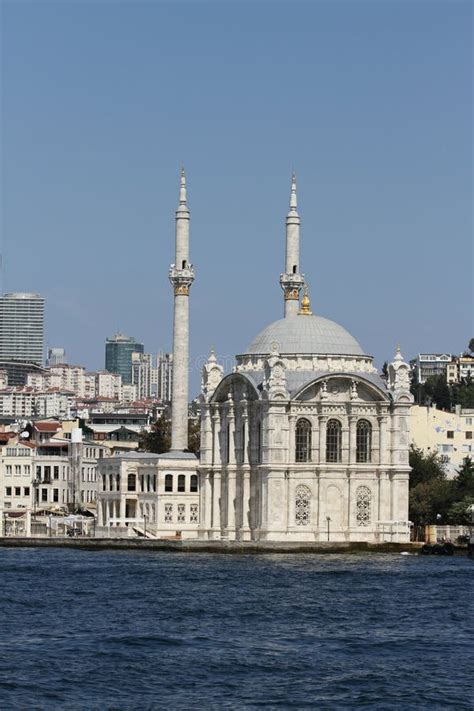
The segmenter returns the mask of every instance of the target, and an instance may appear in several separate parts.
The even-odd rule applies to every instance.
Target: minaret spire
[[[297,209],[297,202],[296,179],[295,173],[293,172],[291,181],[291,185],[289,209],[286,219],[286,244],[285,273],[281,274],[280,279],[280,284],[284,292],[284,317],[298,315],[299,299],[299,295],[304,283],[304,278],[299,271],[300,218]]]
[[[185,451],[188,447],[188,411],[189,389],[188,375],[189,357],[189,291],[194,279],[193,265],[189,263],[189,235],[190,215],[187,203],[185,167],[182,167],[180,177],[179,204],[176,213],[176,250],[175,263],[171,265],[169,276],[174,292],[173,354],[172,416],[172,434],[171,451]]]

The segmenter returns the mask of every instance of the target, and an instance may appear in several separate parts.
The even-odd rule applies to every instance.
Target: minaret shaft
[[[299,295],[304,283],[304,278],[299,271],[300,218],[297,209],[296,181],[294,173],[292,179],[290,198],[290,209],[286,219],[286,243],[285,266],[285,273],[280,276],[280,283],[284,293],[284,313],[285,317],[298,315],[299,306]]]
[[[175,264],[171,266],[169,276],[174,292],[173,351],[172,417],[171,450],[182,451],[188,449],[188,413],[189,391],[189,291],[194,279],[194,271],[192,266],[189,262],[189,235],[190,215],[187,205],[185,173],[182,168],[180,183],[180,197],[179,204],[176,214],[176,241]]]

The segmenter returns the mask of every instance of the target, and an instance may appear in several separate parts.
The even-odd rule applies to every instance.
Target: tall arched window
[[[197,492],[198,490],[198,476],[194,474],[190,476],[190,492]]]
[[[358,526],[368,526],[371,522],[371,513],[372,493],[368,486],[359,486],[356,490],[356,522]]]
[[[172,492],[173,490],[173,475],[171,474],[166,474],[165,477],[165,492]]]
[[[296,487],[295,496],[295,524],[301,526],[307,526],[310,522],[310,512],[311,490],[306,485],[300,485]]]
[[[181,475],[178,475],[178,486],[177,488],[178,492],[185,492],[185,475]]]
[[[311,460],[311,440],[312,430],[311,423],[306,418],[301,418],[296,422],[295,437],[295,462],[307,462]]]
[[[357,421],[356,436],[356,461],[359,463],[365,463],[371,461],[372,427],[369,421],[362,419]]]
[[[135,491],[136,487],[136,475],[134,474],[129,474],[127,480],[127,488],[128,492]]]
[[[341,452],[342,430],[341,424],[338,420],[330,419],[327,424],[326,433],[326,462],[341,462]]]

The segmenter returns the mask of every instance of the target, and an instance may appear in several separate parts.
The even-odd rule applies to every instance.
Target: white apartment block
[[[445,354],[418,354],[416,358],[415,367],[418,382],[421,384],[425,383],[428,377],[442,375],[446,375],[447,367],[452,358],[451,354]]]
[[[96,372],[96,396],[110,398],[120,402],[122,399],[122,378],[120,374],[113,373],[105,371]]]
[[[461,355],[458,357],[454,357],[447,366],[446,374],[447,382],[450,384],[458,383],[465,380],[474,379],[474,357],[469,355]]]
[[[30,387],[19,388],[7,388],[0,391],[0,416],[6,417],[23,418],[42,417],[47,418],[70,419],[74,402],[74,395],[70,392],[53,389],[42,391],[37,391]]]

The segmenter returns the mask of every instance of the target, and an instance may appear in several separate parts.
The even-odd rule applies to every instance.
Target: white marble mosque
[[[409,415],[412,398],[409,389],[409,366],[402,358],[399,347],[388,369],[388,379],[381,378],[371,358],[349,332],[329,319],[313,313],[299,258],[300,218],[297,209],[296,181],[293,175],[286,227],[285,272],[279,276],[284,298],[284,317],[268,325],[238,356],[232,373],[225,375],[213,351],[203,369],[201,396],[201,449],[199,463],[187,450],[188,362],[188,300],[194,273],[189,261],[189,215],[183,171],[176,229],[176,262],[169,272],[175,295],[174,341],[175,380],[172,405],[172,452],[156,456],[156,519],[160,519],[160,511],[167,511],[169,520],[154,520],[156,536],[182,527],[184,536],[218,540],[293,542],[361,542],[408,541]],[[166,492],[165,480],[198,474],[198,492],[182,491],[182,501],[192,501],[193,520],[170,520],[170,507],[178,510],[180,491]]]

